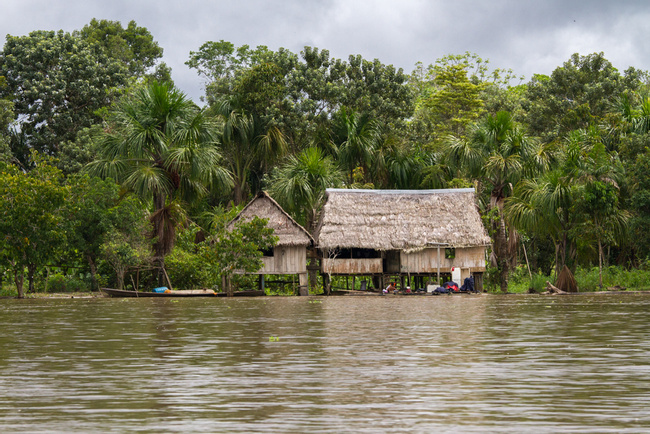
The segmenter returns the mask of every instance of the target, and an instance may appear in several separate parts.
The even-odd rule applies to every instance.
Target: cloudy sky
[[[205,85],[195,71],[184,65],[190,51],[197,50],[206,41],[227,40],[237,45],[265,45],[274,50],[282,46],[298,54],[307,45],[329,50],[333,57],[346,59],[351,53],[403,68],[409,74],[418,60],[428,65],[444,55],[471,52],[490,60],[492,67],[511,68],[518,75],[524,75],[527,82],[534,73],[549,74],[575,53],[586,54],[602,52],[621,72],[630,66],[650,71],[650,2],[641,0],[312,0],[0,0],[0,34],[4,46],[4,35],[25,35],[34,30],[79,30],[93,18],[120,21],[125,27],[131,19],[149,30],[164,50],[164,60],[171,68],[175,83],[198,103]]]

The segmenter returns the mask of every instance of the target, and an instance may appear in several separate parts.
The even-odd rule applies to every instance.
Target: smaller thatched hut
[[[311,234],[284,211],[280,205],[265,192],[261,192],[242,209],[242,210],[229,224],[228,229],[232,229],[237,221],[242,220],[247,221],[252,220],[254,216],[268,220],[267,227],[274,229],[274,235],[278,237],[278,242],[272,251],[264,252],[262,269],[255,273],[260,275],[260,285],[263,289],[264,281],[264,275],[286,275],[295,274],[299,275],[300,295],[308,295],[307,278],[307,250],[315,244]]]
[[[460,280],[473,274],[479,286],[486,265],[485,252],[491,241],[484,227],[477,207],[474,189],[422,190],[367,190],[327,189],[326,199],[315,234],[318,248],[322,253],[321,272],[330,275],[366,275],[387,277],[402,276],[428,276],[461,272],[455,277]]]

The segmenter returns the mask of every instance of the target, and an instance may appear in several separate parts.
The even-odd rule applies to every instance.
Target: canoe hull
[[[224,297],[228,295],[224,293],[216,293],[212,291],[199,291],[195,290],[191,291],[173,291],[166,293],[142,292],[138,291],[122,290],[110,288],[101,288],[102,292],[111,297],[124,298],[131,298],[152,297],[159,298],[192,297]],[[263,296],[265,295],[264,291],[237,291],[232,295],[236,297],[246,297]]]

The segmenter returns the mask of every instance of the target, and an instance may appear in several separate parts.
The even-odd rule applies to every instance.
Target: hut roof
[[[268,219],[267,227],[274,229],[274,235],[278,237],[278,246],[310,246],[314,244],[314,240],[307,230],[299,224],[288,214],[284,211],[280,205],[265,192],[260,192],[257,196],[246,205],[242,210],[228,225],[228,229],[232,229],[238,220],[250,221],[256,216],[260,218]]]
[[[466,189],[422,190],[372,190],[328,189],[326,193],[326,202],[322,210],[315,237],[319,248],[365,248],[377,250],[395,250],[416,251],[429,247],[444,245],[451,247],[487,246],[491,242],[484,227],[476,204],[474,188]]]

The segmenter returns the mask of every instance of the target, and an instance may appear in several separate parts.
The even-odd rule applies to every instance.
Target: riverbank
[[[528,295],[555,296],[584,294],[605,295],[650,293],[650,287],[631,289],[611,288],[600,291],[581,291],[576,293],[558,294],[552,294],[541,292],[532,293],[524,291],[504,293],[500,292],[464,293],[435,295],[437,297],[443,297],[453,295],[484,296],[497,295]],[[108,296],[100,292],[50,293],[38,293],[25,294],[25,299],[79,299],[108,298]],[[399,297],[429,297],[434,295],[429,294],[424,295],[412,294],[394,294],[386,295],[378,293],[368,292],[362,293],[358,291],[351,291],[347,294],[339,293],[331,295],[331,297],[350,296],[376,296]],[[17,298],[17,293],[11,294],[11,291],[4,290],[0,295],[0,299],[13,299]],[[311,294],[310,297],[324,297],[324,294]],[[269,297],[282,297],[277,295],[273,295]],[[296,296],[282,296],[283,297],[298,297]]]

